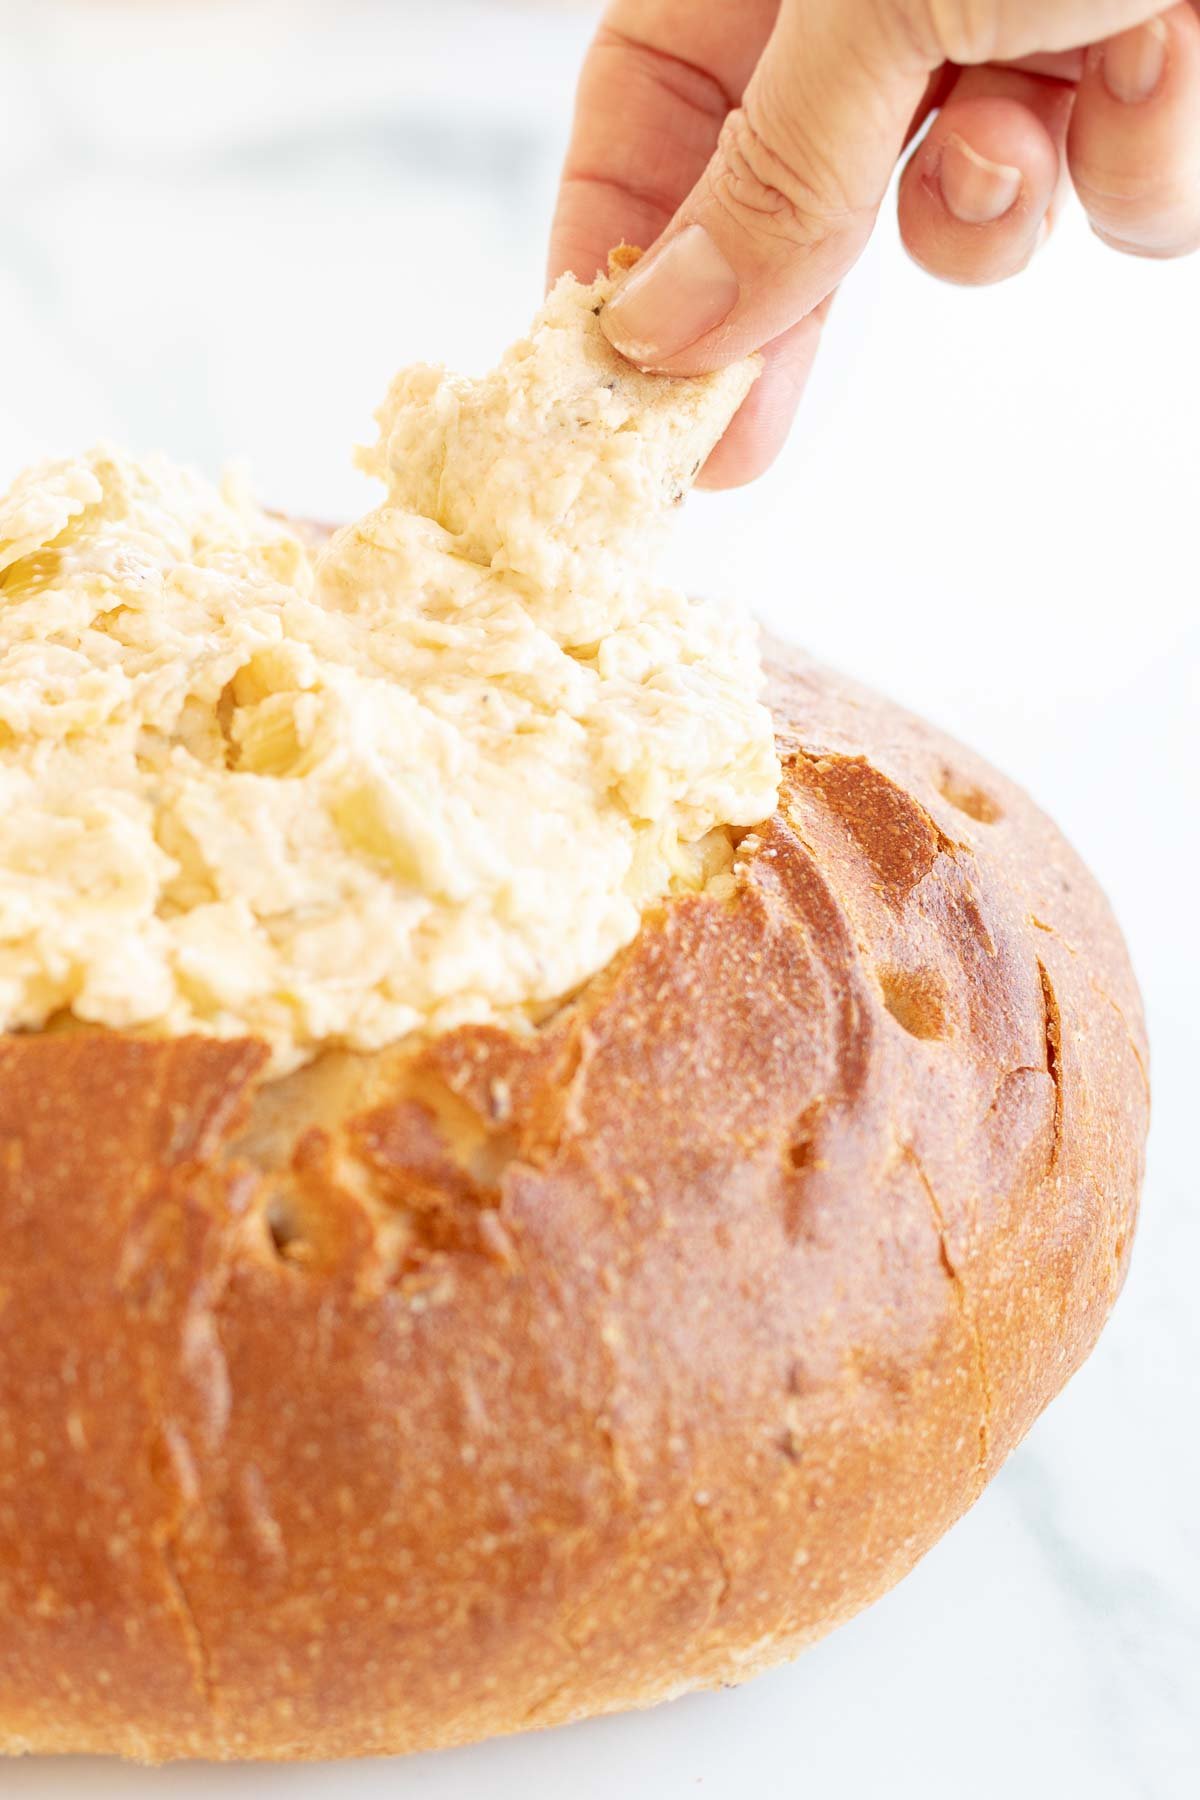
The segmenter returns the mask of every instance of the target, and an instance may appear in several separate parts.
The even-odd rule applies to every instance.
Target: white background
[[[227,1800],[514,1797],[836,1796],[938,1799],[1088,1794],[1090,1800],[1193,1795],[1200,1763],[1200,1479],[1196,1278],[1200,1231],[1195,1134],[1200,1045],[1196,912],[1200,681],[1200,444],[1200,267],[1127,264],[1102,251],[1074,219],[1020,284],[978,295],[939,289],[906,263],[889,221],[839,302],[799,429],[776,471],[749,491],[695,500],[683,523],[676,563],[692,583],[745,596],[773,628],[887,689],[972,742],[1037,792],[1104,880],[1129,935],[1150,1012],[1156,1111],[1143,1226],[1127,1291],[1100,1348],[971,1514],[892,1596],[795,1665],[748,1686],[637,1716],[410,1762],[334,1768],[132,1771],[114,1764],[30,1762],[0,1768],[0,1789],[13,1800]],[[0,482],[36,456],[105,437],[218,467],[245,455],[267,502],[336,519],[365,499],[347,458],[396,366],[420,358],[480,369],[525,323],[538,298],[545,229],[589,7],[382,0],[0,0]]]

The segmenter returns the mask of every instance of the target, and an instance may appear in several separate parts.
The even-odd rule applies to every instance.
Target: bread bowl
[[[111,1028],[56,1016],[0,1042],[0,1750],[109,1752],[136,1758],[324,1758],[413,1751],[638,1705],[745,1677],[797,1652],[891,1587],[970,1503],[1094,1343],[1127,1269],[1149,1106],[1139,997],[1117,928],[1093,880],[1026,794],[932,727],[777,644],[765,659],[781,778],[773,816],[729,833],[733,862],[720,881],[647,904],[634,937],[574,991],[525,1019],[465,1019],[372,1049],[318,1048],[295,1065],[255,1036]]]

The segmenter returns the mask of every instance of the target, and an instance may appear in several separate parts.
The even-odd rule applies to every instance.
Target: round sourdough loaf
[[[53,1031],[0,1040],[0,1746],[10,1751],[102,1751],[137,1757],[327,1757],[418,1750],[641,1704],[749,1675],[799,1650],[890,1587],[969,1504],[1094,1342],[1127,1268],[1148,1113],[1138,992],[1107,905],[1069,848],[1022,792],[934,730],[873,695],[776,648],[770,690],[785,772],[777,815],[740,844],[735,898],[684,897],[651,912],[631,947],[551,1018],[523,1036],[479,1026],[365,1058],[334,1054],[272,1082],[259,1044]]]

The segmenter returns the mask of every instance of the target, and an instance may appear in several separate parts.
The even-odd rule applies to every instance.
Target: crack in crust
[[[176,1563],[173,1538],[160,1543],[160,1556],[168,1591],[172,1597],[181,1626],[194,1672],[198,1693],[215,1727],[219,1714],[217,1694],[212,1661],[203,1632]]]
[[[140,1378],[143,1400],[150,1417],[152,1431],[145,1458],[149,1475],[166,1500],[175,1500],[172,1515],[156,1527],[155,1538],[168,1592],[179,1621],[198,1694],[217,1740],[222,1737],[221,1706],[214,1659],[200,1617],[180,1566],[178,1546],[188,1518],[200,1504],[196,1457],[184,1431],[163,1415],[151,1375],[143,1369]],[[210,1456],[221,1450],[232,1398],[232,1382],[217,1323],[218,1309],[232,1274],[232,1263],[223,1255],[218,1260],[214,1279],[203,1275],[189,1297],[182,1319],[180,1368],[199,1403],[202,1453]]]
[[[1124,1009],[1097,978],[1087,958],[1052,925],[1031,913],[1029,921],[1034,928],[1054,938],[1073,959],[1083,962],[1086,976],[1093,990],[1116,1014],[1137,1067],[1147,1102],[1151,1092],[1149,1074],[1144,1054]]]
[[[1062,1067],[1062,1018],[1056,994],[1047,969],[1039,958],[1037,967],[1043,1002],[1046,1069],[1054,1087],[1054,1108],[1049,1164],[1052,1171],[1058,1163],[1062,1142],[1064,1103]]]
[[[706,1617],[698,1633],[702,1637],[709,1633],[719,1617],[729,1597],[733,1583],[732,1571],[723,1551],[718,1537],[707,1514],[708,1506],[693,1495],[691,1506],[697,1528],[716,1564],[718,1573],[718,1583]]]
[[[927,1199],[937,1235],[940,1259],[953,1288],[957,1308],[970,1338],[981,1397],[981,1410],[978,1428],[978,1475],[980,1492],[988,1479],[991,1450],[991,1424],[994,1402],[983,1335],[979,1326],[975,1305],[967,1284],[949,1250],[944,1211],[919,1155],[912,1144],[904,1144],[901,1152],[912,1165]]]
[[[151,1481],[173,1508],[170,1518],[158,1522],[153,1533],[169,1605],[178,1622],[197,1695],[214,1731],[219,1732],[219,1707],[213,1660],[200,1621],[179,1567],[176,1548],[187,1513],[197,1503],[195,1461],[185,1436],[169,1421],[162,1421],[146,1373],[139,1378],[143,1401],[152,1423],[145,1454],[145,1465]]]

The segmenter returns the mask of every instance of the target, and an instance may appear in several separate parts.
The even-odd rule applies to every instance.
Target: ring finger
[[[967,69],[958,77],[928,133],[911,158],[900,183],[899,210],[902,238],[914,259],[933,274],[958,283],[983,284],[1002,280],[1024,269],[1042,238],[1063,177],[1065,144],[1074,91],[1068,81],[1005,67]]]

